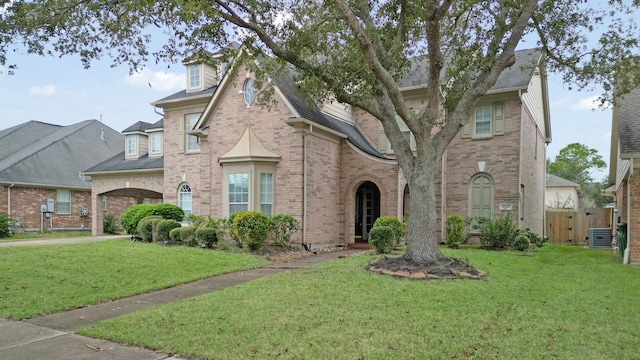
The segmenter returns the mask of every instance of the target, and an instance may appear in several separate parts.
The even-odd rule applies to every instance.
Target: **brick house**
[[[95,235],[101,232],[101,214],[97,207],[102,196],[125,192],[148,191],[167,202],[179,205],[188,213],[224,217],[238,210],[258,210],[267,214],[290,213],[304,225],[295,241],[322,246],[366,241],[369,230],[377,217],[385,215],[401,218],[410,212],[408,205],[409,191],[379,122],[368,114],[343,104],[331,103],[312,105],[287,75],[273,77],[275,103],[268,110],[255,102],[254,75],[243,68],[225,73],[226,66],[187,63],[187,89],[152,103],[164,113],[163,123],[156,136],[162,142],[155,156],[164,161],[162,168],[136,167],[152,158],[150,128],[126,134],[128,154],[86,171],[91,176]],[[546,77],[539,50],[517,51],[517,63],[502,74],[498,82],[480,101],[470,122],[453,142],[445,155],[440,178],[438,204],[441,214],[459,214],[465,216],[498,216],[504,211],[516,212],[520,224],[542,235],[544,227],[545,144],[550,141]],[[402,85],[406,100],[419,109],[424,92],[418,71],[411,71]]]
[[[96,120],[88,120],[67,126],[61,126],[35,121],[31,121],[0,131],[0,200],[0,212],[8,213],[14,224],[14,231],[35,231],[44,229],[59,230],[76,230],[89,229],[91,225],[91,183],[80,176],[80,172],[111,157],[120,151],[123,145],[122,136],[116,131]]]
[[[636,170],[640,165],[640,89],[636,89],[623,97],[618,99],[613,110],[611,140],[611,146],[609,170],[609,181],[611,185],[607,190],[615,195],[616,205],[615,222],[627,224],[626,229],[627,245],[624,252],[624,263],[640,263],[640,179]]]

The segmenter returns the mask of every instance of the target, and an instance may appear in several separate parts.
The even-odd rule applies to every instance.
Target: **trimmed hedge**
[[[204,227],[202,228],[198,228],[195,232],[195,237],[200,246],[204,248],[208,248],[213,246],[213,245],[217,244],[218,240],[218,229],[211,227]]]
[[[162,204],[140,204],[134,205],[126,209],[122,214],[120,218],[120,223],[127,234],[135,235],[139,235],[137,232],[138,223],[144,218],[151,215],[158,215],[165,219],[172,219],[178,221],[182,221],[184,218],[184,213],[181,208],[172,204],[164,203]]]
[[[233,221],[233,232],[236,237],[241,243],[243,248],[253,250],[257,250],[263,247],[267,242],[269,234],[269,218],[264,213],[255,211],[236,212]]]
[[[459,215],[453,214],[447,217],[446,222],[445,228],[447,236],[445,242],[446,245],[451,248],[458,248],[460,244],[465,241],[465,221],[463,217]]]
[[[170,231],[177,228],[181,228],[181,224],[177,221],[173,219],[166,219],[160,221],[156,223],[155,228],[155,232],[158,236],[158,240],[167,243],[171,243],[170,235]]]
[[[390,253],[394,246],[396,234],[393,228],[386,226],[379,225],[372,228],[368,235],[368,241],[378,252],[385,253]]]
[[[188,227],[180,227],[170,230],[169,235],[170,239],[170,243],[177,245],[181,245],[185,244],[186,245],[196,243],[195,236],[195,231],[196,231],[195,227],[190,226]]]
[[[381,216],[373,223],[373,228],[381,226],[385,226],[390,228],[393,232],[394,242],[391,246],[393,249],[401,245],[404,232],[404,226],[402,222],[395,217],[387,216]]]
[[[154,242],[154,224],[164,219],[160,216],[152,215],[144,218],[139,221],[136,231],[138,236],[145,242]]]

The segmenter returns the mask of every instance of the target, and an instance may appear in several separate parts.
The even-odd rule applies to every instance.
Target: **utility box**
[[[612,241],[612,234],[610,228],[589,228],[589,248],[610,248]]]
[[[47,199],[47,212],[54,212],[54,203],[55,205],[54,199]]]

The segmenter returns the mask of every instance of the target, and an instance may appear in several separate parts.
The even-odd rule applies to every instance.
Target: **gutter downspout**
[[[15,183],[11,183],[7,189],[7,194],[8,198],[7,203],[7,213],[10,219],[11,219],[11,188],[15,186]]]
[[[631,226],[631,191],[630,186],[631,188],[631,177],[633,176],[634,162],[632,156],[630,159],[630,164],[629,173],[627,177],[627,224],[626,245],[623,256],[623,264],[630,264],[630,236],[631,230],[630,232]]]
[[[524,137],[523,121],[524,117],[524,102],[522,98],[522,91],[520,88],[518,91],[518,97],[521,103],[520,129],[520,145],[518,148],[519,163],[518,180],[518,191],[519,195],[518,212],[518,227],[522,227],[523,216],[524,210],[522,205],[524,204],[524,194],[522,190],[522,145]],[[546,179],[546,172],[545,177]]]
[[[313,132],[313,125],[309,123],[309,129],[303,133],[303,213],[302,242],[303,244],[306,243],[307,233],[307,180],[308,176],[307,171],[307,136]]]

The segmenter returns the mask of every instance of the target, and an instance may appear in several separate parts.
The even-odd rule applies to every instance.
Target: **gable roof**
[[[127,133],[144,132],[148,129],[152,127],[152,124],[143,121],[139,121],[122,131],[123,134]]]
[[[621,158],[640,157],[640,89],[636,89],[618,100],[617,109],[618,128],[619,150]]]
[[[546,176],[546,186],[549,187],[575,187],[580,188],[579,184],[569,180],[560,177],[553,174],[547,173]]]
[[[61,126],[32,121],[7,129],[0,131],[0,141],[3,145],[0,151],[0,182],[32,186],[86,189],[90,189],[90,183],[82,179],[79,175],[81,171],[105,160],[117,153],[121,152],[124,147],[124,140],[121,134],[96,120],[87,120],[68,126]]]
[[[500,75],[495,85],[490,88],[488,92],[495,92],[518,89],[526,89],[531,81],[534,71],[534,66],[540,62],[542,55],[541,49],[527,49],[515,51],[516,63],[510,67],[505,69]],[[417,57],[410,60],[411,64],[408,73],[400,80],[400,88],[417,87],[423,86],[427,83],[428,65],[426,57]],[[446,71],[442,71],[440,78],[441,83],[447,82]]]

